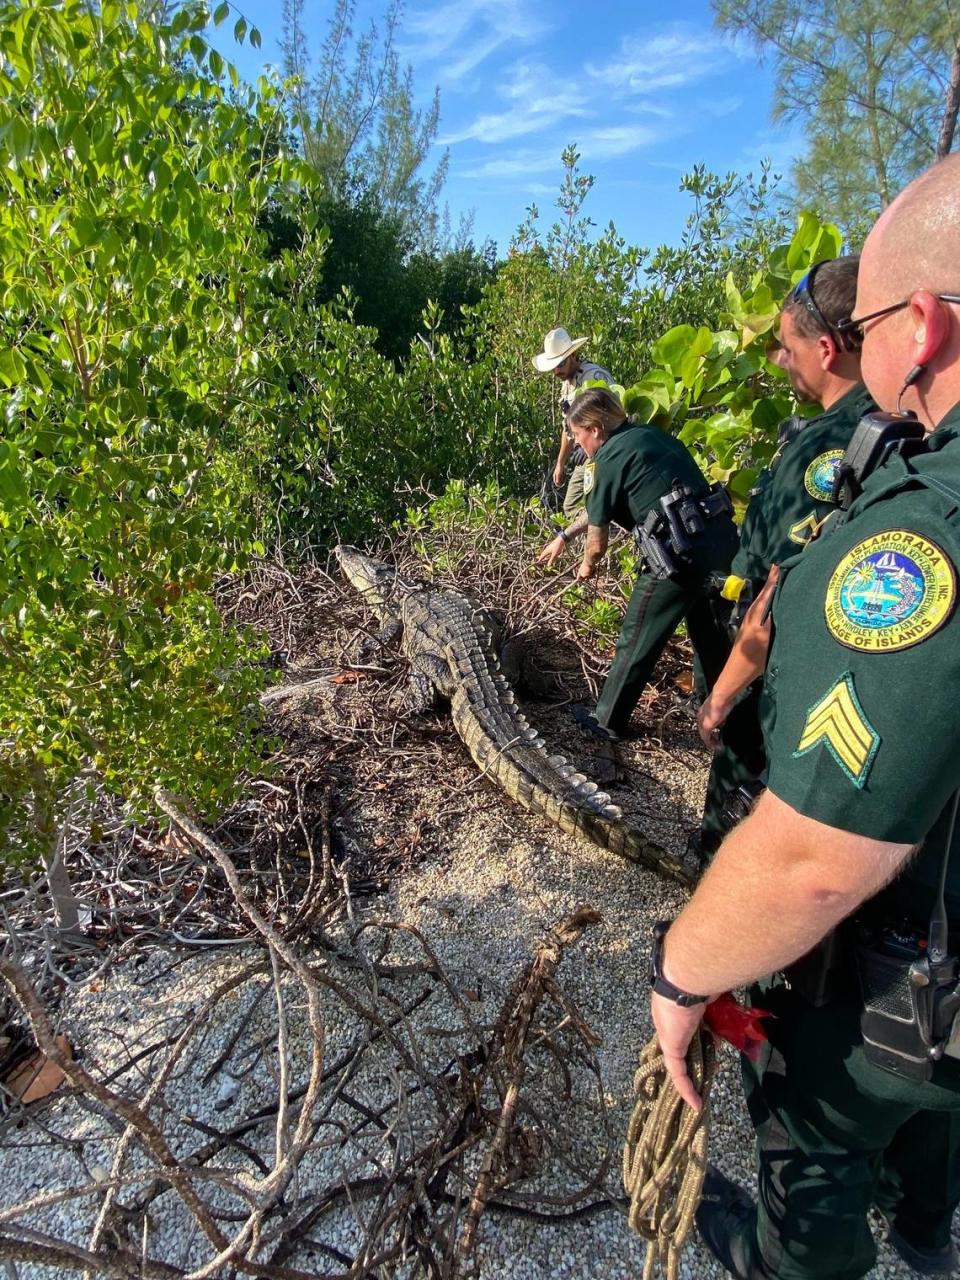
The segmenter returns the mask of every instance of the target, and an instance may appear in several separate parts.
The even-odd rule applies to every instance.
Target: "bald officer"
[[[654,950],[652,1012],[669,1071],[689,1104],[699,1106],[683,1057],[710,995],[750,983],[821,955],[817,982],[771,980],[762,1003],[777,1014],[762,1061],[743,1064],[749,1108],[758,1137],[760,1198],[756,1205],[727,1180],[711,1175],[697,1218],[701,1236],[730,1274],[755,1280],[855,1280],[872,1269],[876,1255],[866,1216],[872,1204],[883,1213],[892,1245],[911,1266],[927,1274],[958,1274],[950,1222],[960,1198],[960,1030],[941,992],[952,991],[960,936],[960,840],[955,819],[960,780],[960,614],[956,611],[960,524],[960,155],[953,155],[912,183],[884,213],[866,242],[860,266],[856,316],[841,328],[861,338],[864,383],[883,410],[910,409],[928,432],[925,450],[907,459],[896,454],[866,478],[861,496],[782,574],[774,603],[764,706],[770,785],[751,815],[726,839],[693,898]],[[878,955],[897,982],[874,984]],[[927,992],[934,962],[948,977]]]

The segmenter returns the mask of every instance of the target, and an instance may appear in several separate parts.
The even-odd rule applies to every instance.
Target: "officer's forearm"
[[[763,656],[757,657],[746,645],[735,644],[722,670],[710,692],[712,703],[718,714],[725,718],[743,691],[762,675],[765,665]]]
[[[804,954],[832,928],[894,876],[910,854],[911,846],[878,841],[833,828],[804,816],[769,791],[760,800],[753,814],[735,829],[725,841],[690,902],[669,931],[665,948],[665,974],[671,982],[689,992],[710,995],[741,986],[781,969]]]
[[[770,642],[769,605],[779,573],[778,568],[773,565],[763,588],[747,610],[728,659],[710,693],[714,706],[720,712],[728,712],[741,693],[763,673]]]
[[[608,526],[596,526],[587,524],[586,541],[583,554],[583,563],[592,569],[596,568],[606,551],[608,543]],[[584,523],[589,518],[584,516]]]
[[[588,525],[588,517],[585,511],[581,511],[564,530],[564,537],[567,542],[573,541],[584,533]]]

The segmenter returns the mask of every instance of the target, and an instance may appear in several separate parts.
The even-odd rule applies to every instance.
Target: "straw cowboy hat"
[[[585,337],[572,339],[565,328],[555,328],[546,334],[544,341],[544,350],[533,357],[532,361],[536,369],[541,372],[551,371],[565,359],[576,351],[589,340]]]

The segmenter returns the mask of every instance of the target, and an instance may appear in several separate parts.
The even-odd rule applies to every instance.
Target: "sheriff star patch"
[[[852,673],[843,674],[826,695],[808,711],[798,744],[793,756],[797,759],[823,744],[843,771],[859,790],[864,787],[881,739],[865,715],[854,690]]]
[[[837,565],[828,584],[825,603],[825,618],[829,632],[844,646],[858,651],[887,652],[908,648],[928,638],[948,619],[956,600],[955,568],[938,545],[914,531],[894,529],[886,530],[856,544]]]
[[[590,493],[594,487],[595,469],[596,463],[589,462],[584,465],[583,476],[583,491],[584,495]]]
[[[808,465],[804,477],[804,485],[808,494],[818,501],[827,502],[832,500],[834,480],[837,468],[844,455],[844,451],[837,449],[820,454]]]

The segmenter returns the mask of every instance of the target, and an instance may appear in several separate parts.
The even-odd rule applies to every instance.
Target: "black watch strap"
[[[652,990],[657,994],[673,1002],[681,1007],[692,1007],[707,1001],[707,997],[686,992],[674,985],[662,973],[662,959],[663,941],[672,921],[658,921],[653,928],[654,941],[650,960],[649,979]]]

